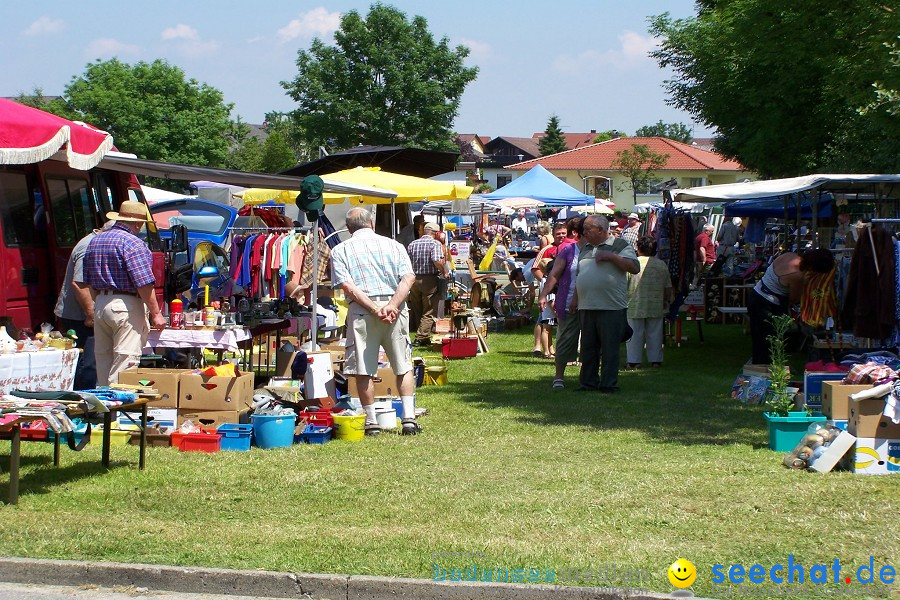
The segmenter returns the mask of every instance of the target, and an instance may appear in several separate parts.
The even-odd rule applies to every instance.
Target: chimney
[[[598,132],[594,129],[591,129],[590,132],[591,134],[595,134]]]

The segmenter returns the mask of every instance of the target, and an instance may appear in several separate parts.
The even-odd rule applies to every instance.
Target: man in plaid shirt
[[[628,226],[621,232],[621,237],[627,241],[636,252],[637,246],[637,241],[640,236],[641,222],[639,217],[635,212],[628,215],[627,220]]]
[[[151,325],[155,328],[165,328],[166,322],[158,305],[154,289],[155,279],[152,270],[152,257],[148,248],[136,235],[148,220],[147,208],[142,204],[134,201],[123,201],[118,212],[107,213],[106,217],[116,224],[95,236],[86,249],[84,259],[84,278],[95,300],[94,315],[95,351],[97,374],[97,385],[102,386],[117,382],[119,371],[138,365]]]
[[[414,401],[415,383],[412,371],[411,348],[409,337],[409,313],[406,307],[406,300],[415,278],[408,254],[402,244],[374,233],[374,217],[365,207],[353,207],[347,213],[345,222],[352,238],[336,246],[332,253],[332,284],[342,289],[348,302],[346,358],[344,373],[355,376],[361,403],[366,413],[365,435],[376,435],[380,433],[374,409],[374,388],[372,377],[377,375],[379,348],[383,347],[396,377],[402,403],[402,434],[417,434],[421,429],[416,421]]]
[[[444,268],[445,262],[443,246],[436,238],[440,232],[437,223],[425,223],[423,236],[411,243],[407,249],[410,256],[413,271],[416,277],[411,289],[409,299],[411,315],[411,328],[416,330],[415,346],[429,346],[434,319],[438,304],[438,279],[445,277]]]

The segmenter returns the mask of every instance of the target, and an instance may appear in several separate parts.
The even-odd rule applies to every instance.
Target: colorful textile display
[[[812,273],[806,284],[801,301],[801,321],[813,327],[823,327],[829,317],[834,317],[837,313],[837,304],[834,284],[836,269],[832,268],[828,273]]]

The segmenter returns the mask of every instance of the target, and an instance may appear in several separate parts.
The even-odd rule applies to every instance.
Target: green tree
[[[224,164],[225,168],[248,171],[261,171],[262,158],[261,160],[262,149],[258,138],[251,135],[251,127],[239,118],[232,125],[232,130],[226,135],[230,145]]]
[[[133,66],[113,59],[88,64],[84,74],[73,78],[65,89],[66,111],[112,134],[117,148],[121,151],[133,153],[142,158],[218,167],[224,163],[229,147],[228,135],[232,128],[229,114],[233,105],[224,103],[222,93],[216,89],[186,77],[182,70],[159,59],[151,63],[139,62]]]
[[[648,189],[649,184],[653,179],[654,171],[666,165],[669,155],[657,153],[644,144],[632,144],[631,148],[617,152],[617,158],[612,161],[612,168],[618,170],[628,179],[617,187],[621,192],[631,188],[633,197],[636,205],[638,191],[644,191]]]
[[[541,156],[545,156],[558,153],[568,149],[563,133],[560,127],[560,120],[558,116],[554,114],[549,118],[545,133],[539,140],[539,147]]]
[[[277,173],[296,166],[297,162],[294,152],[285,136],[279,131],[273,131],[266,138],[263,144],[260,171],[268,173]]]
[[[292,115],[307,144],[335,148],[347,148],[360,144],[385,145],[402,145],[437,150],[454,150],[452,125],[457,114],[460,99],[467,85],[477,77],[477,68],[466,68],[463,63],[470,51],[462,45],[451,48],[447,36],[436,43],[424,17],[416,16],[409,22],[404,12],[392,7],[375,2],[364,19],[355,9],[342,15],[340,27],[334,34],[335,44],[329,46],[316,37],[308,50],[299,50],[296,64],[299,72],[293,80],[281,82],[288,95],[300,105]]]
[[[640,127],[635,133],[635,137],[663,137],[688,144],[690,144],[693,138],[691,130],[688,126],[682,123],[664,123],[661,119],[655,124]]]
[[[650,18],[650,32],[662,42],[653,55],[661,67],[674,70],[675,76],[665,84],[672,104],[689,112],[695,120],[718,131],[717,150],[765,176],[789,176],[815,172],[900,172],[900,120],[889,112],[859,110],[878,99],[876,83],[896,73],[885,45],[895,40],[900,23],[896,10],[880,0],[849,0],[842,2],[759,0],[700,0],[695,18],[674,20],[667,13]]]
[[[616,138],[629,137],[624,133],[614,129],[611,129],[597,134],[592,143],[598,143],[611,140]]]

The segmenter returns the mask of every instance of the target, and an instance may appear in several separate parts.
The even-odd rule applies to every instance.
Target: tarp
[[[59,153],[71,168],[82,170],[88,170],[96,166],[113,147],[112,135],[84,123],[71,121],[44,111],[5,99],[0,99],[0,165],[21,164],[33,164],[50,158]]]
[[[322,176],[326,173],[357,167],[379,167],[389,172],[427,178],[454,170],[459,156],[459,152],[446,152],[394,146],[360,146],[336,152],[313,161],[298,165],[284,171],[284,175],[303,176],[314,174]]]
[[[579,192],[552,174],[540,165],[536,165],[526,173],[493,192],[483,195],[485,199],[492,200],[514,197],[524,197],[542,201],[549,206],[574,206],[592,204],[595,200],[594,196]]]
[[[833,215],[833,195],[826,192],[813,192],[812,194],[806,193],[798,193],[777,197],[762,198],[736,201],[725,205],[724,210],[725,217],[736,217],[784,218],[786,214],[789,219],[813,219],[813,197],[817,204],[815,217],[820,218],[827,218]]]
[[[451,200],[468,198],[473,188],[455,182],[437,181],[383,171],[377,167],[358,167],[322,175],[323,181],[339,183],[349,186],[363,186],[381,191],[378,195],[366,194],[324,193],[325,204],[339,204],[349,199],[351,203],[364,204],[387,204],[393,202],[402,203],[426,200]],[[250,189],[243,192],[244,203],[249,205],[263,203],[271,200],[285,204],[293,203],[298,192],[282,192],[264,189]]]
[[[880,184],[900,185],[900,174],[815,174],[799,177],[705,186],[672,190],[672,198],[676,201],[704,200],[708,199],[730,201],[750,199],[761,199],[787,195],[817,189],[834,192],[864,189]]]
[[[445,214],[466,215],[476,215],[482,212],[489,213],[494,213],[498,211],[500,207],[491,201],[471,197],[467,199],[450,201],[448,200],[429,202],[423,205],[421,213],[435,216],[443,210]]]
[[[186,195],[144,185],[140,185],[146,202],[151,204],[157,202],[190,198],[196,198],[196,196]]]

